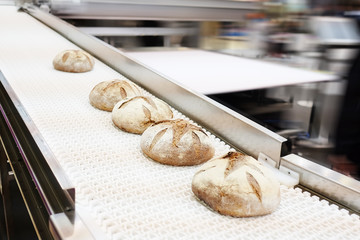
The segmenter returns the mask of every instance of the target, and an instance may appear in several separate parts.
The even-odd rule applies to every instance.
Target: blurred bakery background
[[[43,11],[54,15],[80,30],[101,40],[133,59],[139,62],[196,93],[201,93],[287,139],[281,150],[281,156],[293,153],[308,160],[358,180],[359,176],[359,162],[356,151],[360,144],[359,103],[360,90],[355,80],[359,80],[360,12],[360,0],[31,0],[0,0],[0,5],[12,5],[21,6],[27,3],[34,4]],[[17,205],[21,195],[12,202]],[[321,172],[322,177],[329,175]]]
[[[357,54],[360,41],[359,26],[360,0],[255,0],[251,1],[229,0],[185,0],[181,1],[165,0],[150,1],[140,0],[93,1],[89,0],[52,0],[50,1],[35,1],[44,11],[48,11],[80,29],[84,32],[94,36],[119,49],[148,66],[176,80],[187,77],[184,71],[191,75],[199,76],[198,83],[207,85],[207,81],[217,81],[219,85],[228,84],[222,90],[202,92],[211,98],[240,113],[288,139],[287,150],[330,168],[337,166],[348,174],[356,176],[356,166],[341,158],[333,158],[336,139],[337,126],[347,83],[347,76]],[[223,54],[297,68],[333,74],[334,78],[320,82],[315,78],[304,76],[304,84],[293,84],[291,72],[281,77],[282,85],[277,83],[279,73],[264,75],[262,80],[267,83],[247,86],[252,77],[242,77],[242,69],[233,69],[214,56],[201,55],[209,52]],[[200,60],[190,68],[186,65],[193,50],[206,50],[193,57]],[[224,71],[224,78],[231,77],[225,84],[218,75],[213,73],[213,62],[217,62],[216,67],[219,71]],[[179,65],[178,71],[167,65]],[[255,66],[243,63],[244,69]],[[251,71],[261,73],[261,69],[251,69]],[[23,0],[15,4],[23,4]],[[195,87],[195,91],[203,91]]]
[[[280,87],[277,83],[278,74],[264,76],[265,87],[262,83],[246,86],[252,79],[241,77],[243,69],[231,69],[220,62],[215,66],[220,71],[230,71],[223,77],[231,76],[223,90],[203,92],[195,87],[194,91],[198,91],[244,115],[288,139],[288,150],[330,168],[335,164],[345,168],[345,172],[351,175],[356,175],[357,168],[347,161],[334,159],[332,155],[335,147],[337,126],[346,89],[347,76],[357,54],[360,43],[359,25],[360,17],[360,1],[356,0],[184,0],[159,0],[155,1],[139,0],[128,1],[124,0],[102,1],[84,0],[16,0],[1,0],[0,4],[16,4],[33,3],[45,11],[55,15],[81,30],[117,48],[154,69],[176,80],[187,77],[182,73],[188,71],[188,75],[200,74],[200,78],[216,81],[222,86],[222,79],[212,72],[213,68],[209,61],[217,62],[216,55],[209,57],[199,55],[197,65],[183,70],[181,63],[186,65],[193,50],[201,50],[272,63],[302,69],[333,74],[337,80],[331,79],[304,79],[304,84],[293,84],[291,74],[282,77]],[[169,70],[167,64],[179,64],[179,71]],[[244,70],[252,66],[244,63]],[[262,69],[251,69],[256,72]]]

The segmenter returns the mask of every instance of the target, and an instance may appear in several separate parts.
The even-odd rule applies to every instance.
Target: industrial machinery
[[[319,165],[288,151],[285,138],[242,115],[140,62],[126,53],[82,32],[75,27],[33,5],[25,5],[20,8],[13,6],[0,6],[0,21],[10,24],[0,24],[0,60],[1,160],[1,189],[7,233],[2,235],[11,239],[13,223],[9,202],[11,198],[10,183],[16,181],[38,238],[45,239],[236,239],[240,237],[246,239],[356,239],[360,234],[360,183],[356,180]],[[253,218],[235,218],[222,216],[201,204],[191,192],[191,179],[198,167],[174,167],[162,165],[147,159],[142,153],[139,146],[140,136],[123,132],[112,126],[110,113],[95,109],[88,103],[88,96],[92,88],[99,82],[115,78],[131,80],[142,88],[145,94],[157,97],[167,102],[174,109],[175,117],[188,119],[203,127],[213,140],[218,156],[234,149],[249,154],[268,166],[278,177],[281,184],[281,203],[279,209],[269,215]],[[95,67],[91,72],[74,74],[53,70],[52,63],[54,55],[63,49],[85,49],[96,58]],[[294,73],[305,78],[294,80],[294,84],[336,81],[336,77],[328,74],[312,72],[264,63],[250,62],[262,68]],[[212,3],[218,1],[198,1]]]

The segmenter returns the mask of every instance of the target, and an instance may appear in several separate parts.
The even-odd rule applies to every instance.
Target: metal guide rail
[[[1,152],[5,152],[5,158],[0,159],[1,163],[1,185],[5,186],[9,180],[5,177],[9,175],[5,164],[7,161],[15,177],[26,206],[30,214],[37,236],[42,239],[50,239],[55,238],[64,239],[64,232],[74,232],[74,227],[82,229],[85,235],[88,231],[82,225],[75,213],[75,189],[68,179],[33,122],[26,112],[21,103],[11,88],[4,76],[0,70],[0,123],[1,129],[0,133],[2,146]],[[5,212],[8,235],[11,238],[12,223],[11,212]],[[8,210],[6,200],[9,194],[4,187],[3,195],[4,197],[4,211]]]
[[[143,87],[154,95],[159,96],[174,107],[213,132],[229,144],[257,158],[260,153],[258,146],[262,145],[261,152],[275,161],[278,168],[281,155],[286,139],[278,135],[258,124],[203,95],[193,91],[152,70],[145,67],[136,61],[126,56],[118,50],[95,38],[83,33],[71,25],[30,5],[22,9],[47,25],[80,47],[84,49],[129,79]],[[247,132],[246,136],[242,132]]]
[[[134,1],[123,0],[111,1],[95,1],[89,0],[76,2],[52,0],[48,2],[50,8],[53,14],[61,16],[63,18],[77,18],[84,19],[88,18],[95,19],[125,19],[148,20],[169,20],[196,21],[202,20],[213,21],[237,21],[243,19],[246,13],[257,11],[262,8],[261,3],[250,1],[233,1],[203,0],[199,1],[189,0],[181,1],[171,0],[149,1],[138,0]]]
[[[281,152],[285,139],[240,115],[205,97],[175,83],[163,76],[144,67],[115,49],[103,43],[80,32],[75,28],[50,15],[45,13],[34,7],[28,6],[23,9],[31,15],[52,28],[105,63],[157,96],[163,99],[222,139],[228,144],[268,163],[277,169],[289,175],[298,177],[301,184],[332,199],[356,212],[360,209],[358,201],[360,194],[359,182],[329,170],[325,170],[294,155],[287,155]],[[80,229],[82,239],[90,239],[94,236],[89,232],[85,221],[81,221],[77,215],[75,207],[74,188],[69,182],[47,147],[45,142],[31,123],[32,122],[11,89],[6,80],[2,77],[2,94],[1,102],[3,123],[9,131],[1,132],[1,136],[8,136],[7,139],[14,139],[12,144],[6,148],[18,151],[26,164],[22,166],[28,176],[22,176],[20,171],[14,168],[14,172],[17,178],[26,179],[33,196],[38,196],[30,198],[24,193],[24,199],[28,202],[29,210],[34,219],[42,219],[42,223],[33,221],[37,227],[39,235],[45,239],[49,236],[60,239],[77,238],[73,236],[75,229]],[[128,214],[135,218],[139,217],[135,209],[130,211],[129,207],[137,206],[124,201],[128,198],[135,202],[140,201],[124,189],[122,196],[111,199],[113,193],[122,187],[114,182],[103,178],[98,182],[92,182],[92,178],[96,178],[100,173],[91,172],[86,180],[93,185],[92,189],[83,184],[86,175],[80,175],[87,171],[82,164],[87,163],[92,168],[96,171],[102,158],[109,158],[109,166],[102,166],[108,176],[113,177],[113,163],[107,155],[97,156],[95,146],[82,152],[83,156],[71,155],[79,158],[77,163],[62,163],[68,170],[72,170],[71,177],[79,181],[80,191],[79,196],[86,194],[104,195],[105,202],[98,201],[90,202],[93,211],[100,215],[102,228],[109,230],[114,239],[125,237],[117,227],[116,223],[111,222],[112,217],[104,214],[99,206],[110,204],[112,200],[130,206],[124,209],[120,207],[108,210],[113,213]],[[283,188],[285,205],[266,222],[276,221],[276,215],[282,219],[284,212],[301,210],[302,202],[307,202],[308,206],[314,205],[325,212],[333,210],[325,203],[309,197],[305,194],[300,194],[298,190],[287,190]],[[154,216],[144,215],[135,221],[139,228],[148,229],[143,222],[150,220],[156,221],[160,216],[160,222],[150,225],[156,230],[167,222],[161,222],[161,217],[167,217],[152,207],[155,203],[150,203],[145,199],[141,199],[145,209],[149,207]],[[160,172],[155,172],[155,176],[166,171],[172,176],[192,176],[191,171],[181,169],[177,171],[168,169],[162,166],[154,165],[150,162],[141,163],[152,172],[154,167]],[[359,219],[346,213],[339,214],[335,209],[328,215],[335,219],[340,216],[357,224]],[[121,226],[123,230],[134,234],[136,239],[136,229],[132,230],[132,221],[124,218]],[[147,190],[139,185],[133,184],[141,175],[131,181],[127,180],[123,175],[119,174],[130,186],[140,193]],[[135,166],[122,165],[124,173],[135,174],[137,169],[135,160]],[[298,200],[298,208],[292,209],[285,204],[289,201],[293,204],[290,196],[296,196]],[[74,147],[70,145],[68,151],[76,151],[77,141],[85,141],[90,146],[92,142],[83,137],[73,142]],[[54,143],[56,137],[63,137],[55,127],[54,135],[48,134],[48,139]],[[209,210],[208,220],[224,223],[230,219],[217,220]],[[68,153],[58,149],[52,149],[64,159],[68,157]],[[286,224],[279,224],[279,231],[284,231],[291,235]],[[44,206],[46,210],[36,216],[37,206]],[[173,212],[180,211],[180,216],[186,214],[173,203]],[[86,162],[87,154],[93,152],[97,159],[90,159]],[[251,231],[251,238],[258,239],[262,236]],[[262,225],[261,219],[250,219],[250,221],[260,221],[257,225],[266,228],[266,224]],[[136,136],[130,136],[126,141],[137,142]],[[235,228],[239,228],[247,224],[246,220],[238,219],[242,223]],[[176,236],[187,236],[173,229]],[[189,226],[188,219],[180,226]],[[180,183],[174,182],[174,189],[178,188]],[[150,232],[144,236],[156,238]],[[159,181],[146,178],[149,183]],[[109,189],[105,193],[100,190],[105,187]],[[86,201],[77,197],[77,201],[81,203]],[[149,193],[157,197],[158,191]],[[302,233],[297,237],[305,237],[307,233]],[[10,120],[10,116],[16,116],[16,120]],[[347,236],[352,236],[353,232],[346,232]],[[330,191],[326,186],[335,188]],[[232,228],[229,232],[236,233]],[[13,135],[10,129],[15,129]],[[337,231],[333,236],[339,236]],[[179,228],[186,232],[186,228]],[[164,86],[159,89],[155,86]],[[135,154],[131,152],[124,155]],[[276,231],[273,236],[278,236]],[[353,225],[349,229],[354,230]],[[48,233],[43,235],[42,231]]]

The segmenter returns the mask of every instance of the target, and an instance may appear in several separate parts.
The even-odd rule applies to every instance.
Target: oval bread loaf
[[[65,50],[65,51],[58,53],[53,60],[53,65],[55,69],[66,72],[70,72],[77,73],[86,72],[92,70],[95,63],[95,62],[92,56],[86,52],[82,50]]]
[[[196,165],[204,162],[210,159],[214,154],[214,148],[210,139],[202,129],[182,119],[177,119],[175,120],[171,120],[161,121],[156,123],[145,130],[141,137],[141,149],[147,156],[156,161],[165,164],[179,166]]]
[[[91,105],[99,109],[107,111],[112,111],[116,103],[124,99],[131,97],[140,95],[141,93],[139,89],[136,85],[129,81],[125,80],[120,80],[117,79],[101,82],[94,87],[90,93],[89,98]]]
[[[140,134],[144,132],[150,125],[156,122],[163,120],[168,120],[173,117],[173,113],[169,106],[164,102],[156,98],[141,96],[137,96],[129,99],[123,100],[117,103],[113,109],[112,114],[112,120],[115,125],[121,129],[128,132]]]
[[[192,190],[195,195],[216,211],[224,215],[228,215],[236,217],[248,217],[268,214],[276,210],[280,202],[280,184],[272,172],[252,157],[238,152],[229,152],[226,156],[212,159],[204,164],[194,176],[192,182]]]

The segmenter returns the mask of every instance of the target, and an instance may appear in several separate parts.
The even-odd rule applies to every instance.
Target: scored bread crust
[[[56,70],[60,70],[60,71],[77,73],[86,72],[92,70],[95,63],[95,62],[92,56],[86,52],[82,50],[65,50],[65,51],[58,53],[53,60],[53,65]]]
[[[156,161],[164,164],[178,166],[187,166],[200,164],[212,158],[215,151],[211,140],[203,130],[185,120],[179,119],[175,120],[166,120],[155,123],[144,131],[141,137],[141,149],[147,156]]]
[[[236,217],[245,217],[265,215],[275,211],[280,203],[280,184],[272,172],[252,157],[238,152],[230,152],[223,157],[213,159],[205,163],[194,176],[192,182],[192,190],[195,195],[213,209],[218,212],[224,215],[228,215]]]
[[[129,81],[125,80],[121,80],[115,79],[116,80],[103,81],[96,85],[91,91],[89,96],[90,104],[95,107],[99,109],[111,112],[114,108],[115,104],[124,99],[131,97],[140,95],[141,93],[138,87],[133,83]]]
[[[117,103],[113,109],[112,114],[112,120],[115,125],[121,129],[128,132],[139,134],[143,133],[150,125],[156,122],[173,118],[173,113],[168,104],[156,98],[141,96],[137,96],[129,99],[123,100]]]

